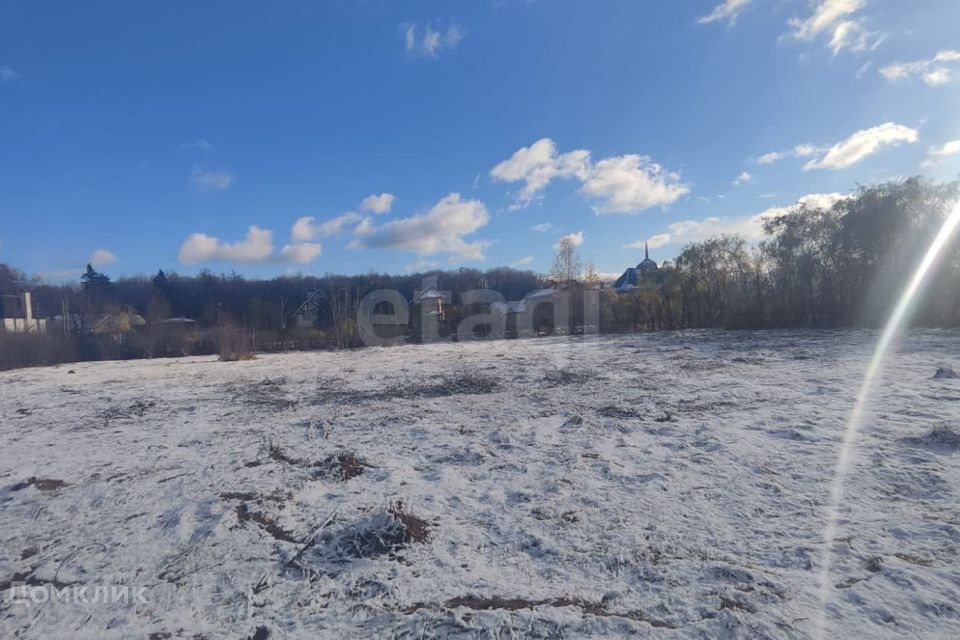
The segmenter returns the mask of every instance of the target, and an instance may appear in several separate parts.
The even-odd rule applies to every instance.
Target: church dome
[[[656,271],[658,267],[657,263],[649,257],[649,252],[647,244],[645,242],[645,258],[637,265],[636,269],[643,273],[651,271]]]

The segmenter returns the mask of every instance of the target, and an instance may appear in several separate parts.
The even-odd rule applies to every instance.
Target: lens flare
[[[827,636],[827,617],[826,610],[832,591],[830,579],[833,539],[836,532],[840,505],[843,498],[843,485],[866,407],[872,395],[874,381],[880,371],[890,345],[900,332],[911,309],[912,304],[928,273],[960,224],[960,202],[958,202],[934,239],[898,301],[884,329],[871,359],[844,432],[832,484],[827,522],[823,537],[824,549],[819,580],[819,614],[817,621],[816,637],[823,638]]]

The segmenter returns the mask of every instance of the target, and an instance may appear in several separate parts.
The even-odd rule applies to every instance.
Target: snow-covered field
[[[820,611],[816,578],[824,556],[823,529],[839,439],[877,334],[866,332],[689,332],[594,339],[544,339],[261,356],[250,362],[221,363],[212,358],[78,364],[0,373],[0,637],[378,637],[812,637]],[[960,332],[912,332],[891,356],[863,429],[833,550],[832,594],[827,610],[830,637],[959,637],[960,624],[960,379],[932,379],[937,366],[960,365]],[[142,588],[143,599],[41,603],[50,582],[63,591],[110,586]],[[26,602],[11,601],[11,593],[34,593]],[[10,592],[8,582],[28,584],[29,589]]]

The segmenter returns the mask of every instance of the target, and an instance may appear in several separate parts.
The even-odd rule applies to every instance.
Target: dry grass
[[[26,480],[17,483],[11,487],[11,491],[17,491],[25,489],[32,486],[41,491],[51,491],[59,489],[63,487],[68,486],[67,482],[57,479],[48,479],[35,477],[31,477]]]

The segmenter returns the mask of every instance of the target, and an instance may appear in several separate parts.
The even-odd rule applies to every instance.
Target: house
[[[0,295],[0,317],[2,317],[2,331],[12,333],[46,333],[47,327],[47,320],[42,318],[35,318],[31,293],[24,290],[19,296],[9,295]]]
[[[326,297],[325,293],[318,289],[307,295],[304,301],[294,312],[290,317],[287,325],[299,329],[312,328],[318,325],[320,318],[322,305]]]
[[[441,320],[445,319],[446,310],[445,306],[451,304],[451,296],[450,292],[441,291],[433,287],[428,287],[416,293],[411,300],[411,305],[420,305],[422,309],[426,311],[428,315],[435,316]]]
[[[640,281],[646,276],[657,272],[659,268],[656,262],[649,257],[649,251],[647,243],[645,241],[645,258],[635,267],[629,267],[617,280],[614,285],[614,289],[619,293],[626,292],[637,289]]]
[[[112,334],[127,333],[134,330],[138,327],[142,327],[146,325],[146,320],[138,314],[132,311],[125,311],[117,313],[104,315],[94,323],[91,332],[98,334]]]

